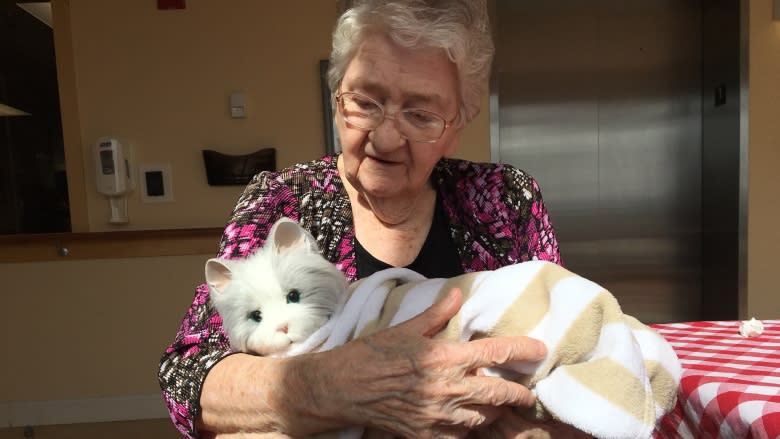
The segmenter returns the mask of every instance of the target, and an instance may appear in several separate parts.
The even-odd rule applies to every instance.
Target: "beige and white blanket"
[[[533,261],[505,267],[499,270],[466,274],[450,279],[427,279],[407,269],[387,269],[357,282],[350,287],[351,295],[340,312],[305,342],[284,355],[327,350],[351,340],[405,321],[420,313],[455,287],[463,290],[466,300],[460,311],[437,337],[464,341],[479,337],[525,335],[544,341],[549,352],[545,360],[537,363],[518,363],[504,365],[509,372],[498,369],[491,371],[521,382],[534,391],[538,400],[536,417],[551,416],[599,438],[649,438],[658,419],[673,407],[682,368],[671,346],[655,332],[634,318],[624,314],[615,298],[602,287],[552,263]],[[354,436],[354,432],[341,437]]]

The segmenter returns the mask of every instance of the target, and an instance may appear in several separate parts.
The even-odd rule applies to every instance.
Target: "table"
[[[676,407],[660,423],[654,434],[654,438],[740,438],[773,439],[780,438],[780,320],[763,320],[764,332],[759,337],[745,338],[739,334],[740,321],[710,321],[651,325],[671,343],[682,363],[683,371]]]

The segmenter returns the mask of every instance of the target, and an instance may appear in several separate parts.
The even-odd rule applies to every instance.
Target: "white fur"
[[[265,246],[255,253],[242,260],[210,259],[206,264],[206,277],[210,290],[211,303],[221,316],[233,349],[260,355],[279,355],[303,341],[327,322],[346,298],[346,281],[342,273],[332,264],[320,255],[314,238],[296,223],[283,217],[272,228]],[[288,303],[287,296],[292,289],[300,292],[300,302]],[[258,323],[250,318],[251,313],[259,309],[263,319]]]

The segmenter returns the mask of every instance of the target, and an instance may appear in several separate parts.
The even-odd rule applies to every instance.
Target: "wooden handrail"
[[[202,254],[216,254],[219,240],[222,232],[222,228],[198,228],[196,229],[181,229],[138,231],[123,231],[80,233],[62,233],[0,236],[0,263],[10,263],[63,260],[100,259],[191,255]]]

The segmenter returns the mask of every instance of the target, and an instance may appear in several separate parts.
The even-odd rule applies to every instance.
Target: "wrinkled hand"
[[[463,302],[462,292],[454,288],[448,296],[412,320],[335,349],[330,357],[320,356],[321,364],[311,372],[321,374],[315,382],[323,383],[321,388],[310,389],[317,411],[346,419],[349,424],[373,427],[404,437],[427,438],[462,438],[475,428],[493,421],[507,409],[499,406],[532,406],[535,396],[523,385],[493,377],[486,377],[476,373],[481,367],[490,367],[510,361],[539,361],[547,354],[542,342],[525,337],[488,338],[463,343],[432,338],[459,310]]]

